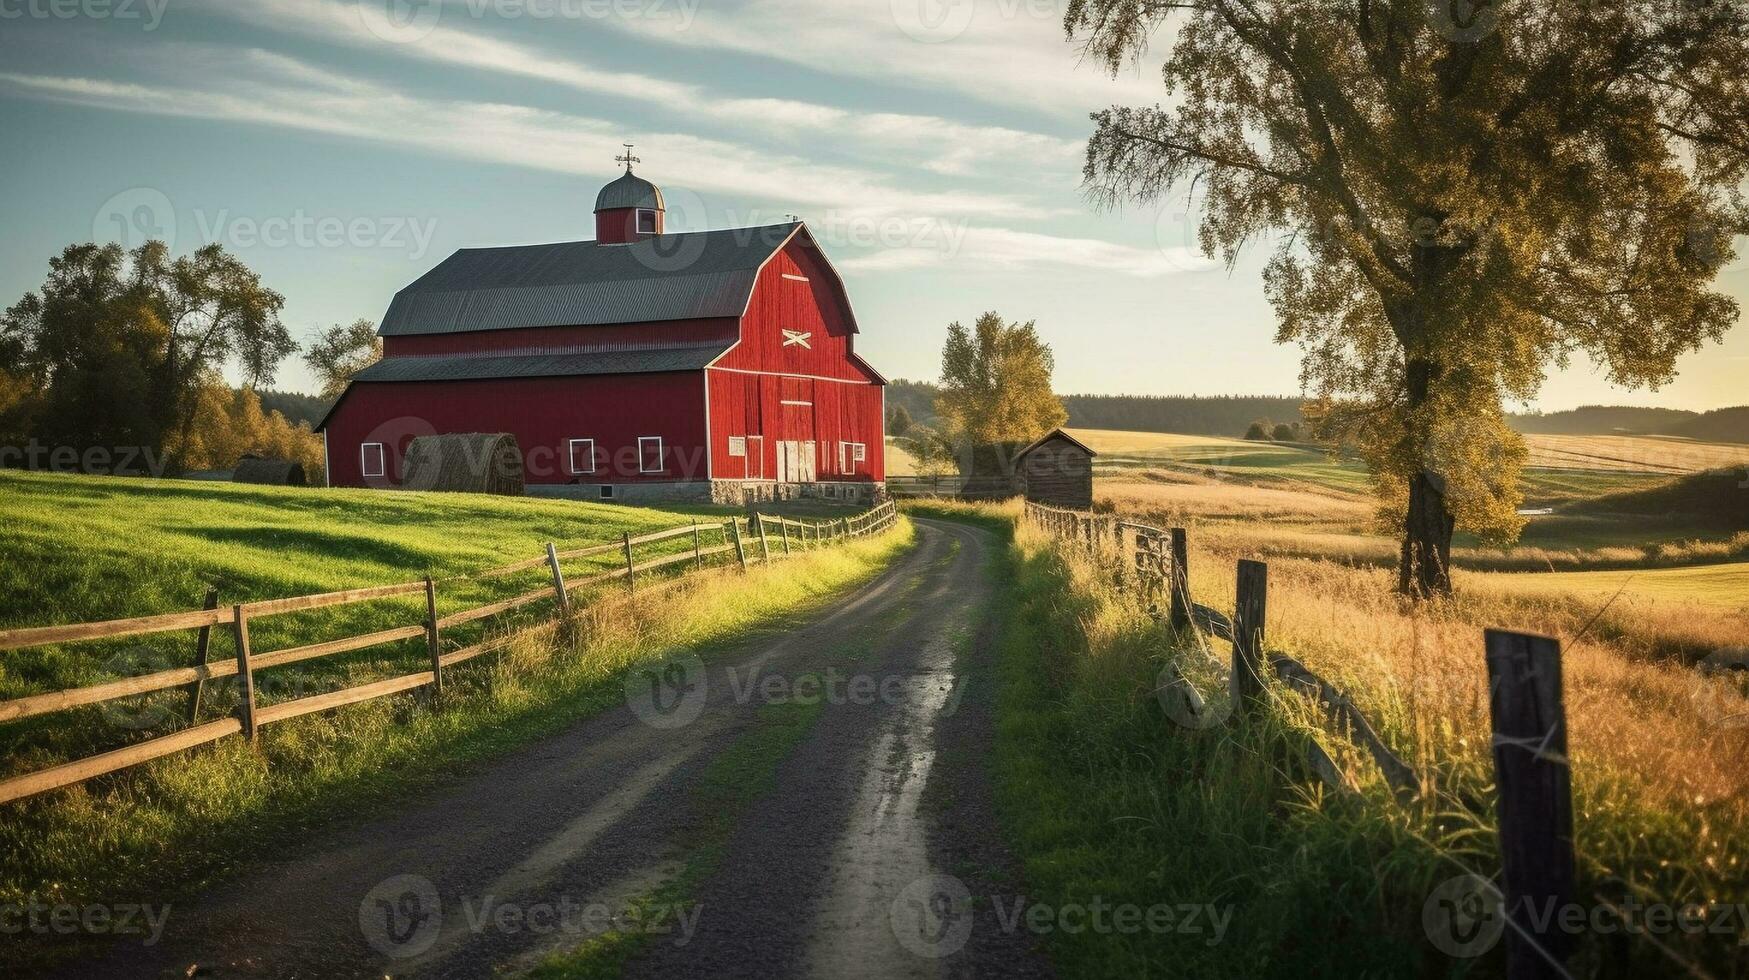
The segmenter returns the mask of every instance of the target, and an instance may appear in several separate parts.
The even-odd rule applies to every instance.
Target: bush
[[[1255,441],[1270,441],[1270,423],[1266,420],[1258,420],[1251,423],[1244,435],[1244,439]]]

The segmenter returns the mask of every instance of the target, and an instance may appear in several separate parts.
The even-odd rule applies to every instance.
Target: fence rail
[[[1508,977],[1565,977],[1562,965],[1571,945],[1556,925],[1524,910],[1564,907],[1574,895],[1576,861],[1558,641],[1547,637],[1488,629],[1485,635],[1503,886],[1503,908],[1509,909]],[[1286,689],[1314,700],[1332,726],[1371,758],[1399,802],[1408,803],[1420,797],[1423,783],[1414,769],[1391,751],[1347,694],[1285,653],[1266,649],[1267,564],[1241,559],[1237,570],[1235,612],[1231,617],[1193,600],[1189,589],[1187,534],[1183,528],[1162,529],[1101,515],[1026,503],[1024,519],[1062,541],[1095,554],[1104,554],[1108,544],[1123,558],[1114,568],[1120,587],[1135,586],[1151,602],[1150,611],[1180,630],[1193,629],[1232,643],[1228,673],[1234,716],[1242,721],[1269,698],[1266,676],[1278,679]],[[1325,782],[1345,793],[1355,789],[1316,740],[1307,744],[1307,766]],[[1205,711],[1206,701],[1173,665],[1168,666],[1169,682],[1193,711]],[[1160,595],[1169,595],[1169,611],[1158,608]]]
[[[707,558],[733,553],[743,571],[754,561],[772,561],[793,553],[787,546],[774,555],[765,545],[769,527],[776,526],[786,542],[792,529],[805,550],[875,534],[890,528],[898,517],[892,501],[851,517],[819,523],[759,514],[718,522],[699,522],[635,536],[624,534],[620,541],[559,551],[550,543],[541,556],[465,575],[220,606],[209,589],[209,609],[59,626],[0,630],[0,651],[190,629],[201,630],[195,665],[86,686],[40,693],[0,702],[0,723],[128,697],[185,687],[190,688],[188,727],[127,746],[0,781],[0,804],[33,796],[237,734],[253,739],[261,726],[428,686],[441,691],[445,669],[507,646],[524,629],[444,654],[441,647],[442,631],[546,600],[554,600],[556,618],[570,613],[570,595],[580,589],[619,579],[635,590],[639,575],[687,563],[703,569]],[[431,669],[269,705],[255,704],[255,673],[266,669],[419,637],[426,637]],[[249,623],[257,618],[414,595],[425,596],[425,617],[418,623],[261,653],[250,648]],[[551,569],[554,584],[439,617],[436,613],[437,586],[492,579],[545,566]],[[240,702],[235,716],[198,724],[202,685],[211,679],[239,676]],[[624,555],[622,567],[566,580],[560,562],[616,554]],[[236,656],[207,662],[209,631],[216,626],[231,626]],[[675,540],[684,536],[692,538],[691,550],[637,560],[636,547]],[[749,555],[743,542],[757,533],[763,547],[758,558]],[[705,546],[706,535],[721,541]]]

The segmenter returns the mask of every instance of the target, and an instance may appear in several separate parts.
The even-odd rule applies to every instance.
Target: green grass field
[[[181,897],[216,879],[249,854],[294,839],[325,820],[394,801],[469,760],[488,757],[623,701],[623,672],[650,658],[712,650],[770,631],[783,632],[882,568],[913,540],[907,525],[900,530],[741,573],[711,570],[629,600],[617,584],[573,595],[587,610],[562,629],[551,626],[551,604],[537,602],[517,624],[528,629],[503,651],[447,670],[441,706],[418,694],[384,698],[269,726],[255,746],[233,738],[9,805],[0,827],[0,902],[109,900],[148,892]],[[222,484],[0,474],[0,545],[8,553],[0,620],[6,626],[45,625],[193,608],[210,581],[232,602],[469,572],[537,555],[548,540],[573,548],[690,521],[683,513],[563,501],[339,490],[248,488]],[[183,726],[186,694],[170,691],[0,725],[0,775],[31,771]],[[164,634],[156,643],[88,643],[0,653],[0,699],[191,663],[193,633]],[[257,675],[258,693],[265,704],[428,667],[422,641],[414,641],[279,667]],[[390,600],[254,621],[252,644],[263,650],[420,621],[424,603]],[[202,718],[221,717],[237,702],[227,677],[209,685]],[[538,589],[548,573],[543,567],[493,584],[500,594]],[[456,590],[438,611],[479,604],[493,596]],[[214,657],[232,656],[229,636],[215,633]],[[463,628],[445,636],[447,647],[473,641]]]

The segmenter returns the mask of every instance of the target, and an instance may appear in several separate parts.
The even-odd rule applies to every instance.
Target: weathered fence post
[[[433,578],[428,574],[425,579],[427,614],[425,625],[428,650],[433,670],[434,693],[440,697],[443,692],[440,637],[436,607],[435,586]]]
[[[698,522],[695,518],[692,522],[693,528],[693,537],[695,549],[695,568],[703,569],[702,546]]]
[[[623,547],[627,574],[627,583],[629,592],[635,593],[635,567],[631,541],[629,532],[622,532]]]
[[[784,555],[787,557],[791,555],[791,549],[789,536],[787,532],[788,524],[788,520],[784,518],[780,518],[780,532]]]
[[[1242,712],[1254,711],[1263,698],[1263,670],[1267,592],[1267,565],[1261,562],[1241,559],[1238,563],[1235,614],[1233,620],[1233,651],[1231,679],[1235,710]]]
[[[242,726],[242,735],[252,742],[256,736],[254,679],[250,662],[250,643],[245,608],[241,603],[233,606],[233,625],[237,662],[237,675],[239,679],[239,716]]]
[[[770,556],[766,528],[766,522],[762,514],[755,513],[754,518],[757,524],[758,534],[761,551],[761,561],[768,564],[770,560]]]
[[[1164,571],[1169,572],[1168,585],[1170,592],[1170,622],[1173,628],[1182,630],[1191,624],[1188,579],[1188,559],[1187,536],[1185,528],[1170,528],[1170,567]]]
[[[189,700],[187,718],[188,724],[192,726],[197,722],[204,686],[204,677],[198,677],[189,687]],[[200,627],[198,632],[194,665],[198,668],[206,664],[209,657],[211,624]],[[209,586],[205,594],[202,609],[209,611],[217,609],[218,588]]]
[[[728,524],[733,534],[733,543],[738,562],[744,572],[747,568],[747,559],[740,528],[739,519],[732,517]]]
[[[1564,908],[1572,901],[1576,878],[1571,799],[1571,778],[1566,736],[1559,641],[1548,637],[1497,630],[1485,630],[1485,652],[1491,692],[1492,748],[1496,773],[1499,844],[1503,867],[1508,977],[1513,980],[1565,977],[1564,963],[1570,948],[1569,937],[1559,926]]]
[[[557,611],[560,616],[567,615],[569,611],[568,596],[561,568],[554,543],[549,542],[546,546],[547,557],[557,601]]]

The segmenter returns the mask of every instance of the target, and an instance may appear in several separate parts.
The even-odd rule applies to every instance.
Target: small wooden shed
[[[1020,451],[1015,460],[1027,500],[1044,505],[1073,509],[1086,510],[1092,507],[1092,462],[1097,453],[1059,428],[1054,430]]]

